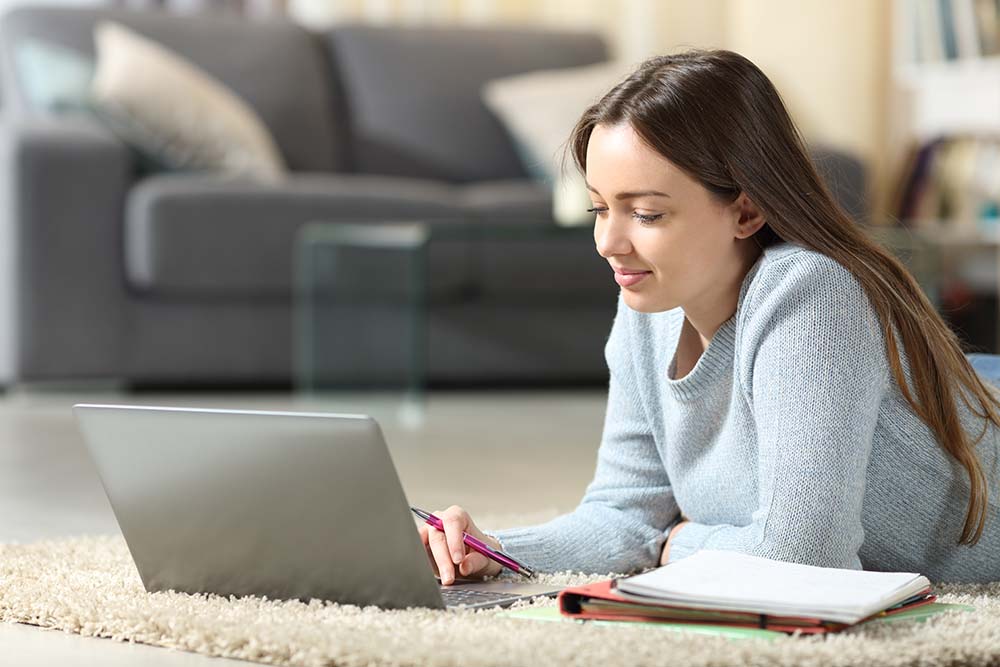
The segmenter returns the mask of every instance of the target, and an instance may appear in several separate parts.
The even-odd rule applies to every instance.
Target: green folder
[[[528,620],[567,622],[606,625],[620,625],[624,624],[656,627],[660,629],[718,636],[730,639],[742,639],[759,638],[772,641],[780,637],[787,637],[786,633],[761,629],[702,624],[626,621],[591,620],[574,618],[561,614],[557,605],[544,607],[529,607],[501,612],[497,615]],[[931,616],[947,611],[974,611],[974,607],[968,605],[944,603],[932,603],[888,616],[874,619],[866,623],[889,623],[904,620],[922,621]]]
[[[935,602],[890,615],[873,619],[866,623],[890,623],[905,620],[914,620],[921,621],[925,620],[929,617],[947,611],[975,611],[975,607],[968,605],[949,603],[941,603]]]
[[[733,627],[714,625],[666,623],[662,622],[618,621],[578,619],[562,615],[557,606],[530,607],[502,612],[499,615],[530,620],[551,621],[562,621],[586,624],[609,625],[634,625],[649,626],[667,630],[688,632],[711,635],[722,636],[733,639],[763,638],[773,640],[786,635],[780,632],[750,628]]]

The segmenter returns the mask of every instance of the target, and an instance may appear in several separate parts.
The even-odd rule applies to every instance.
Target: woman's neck
[[[686,318],[700,338],[702,350],[706,348],[717,330],[735,314],[743,281],[750,270],[762,253],[762,249],[751,239],[744,239],[750,244],[743,244],[738,250],[740,260],[734,263],[734,271],[715,283],[717,288],[704,295],[697,303],[682,307]]]

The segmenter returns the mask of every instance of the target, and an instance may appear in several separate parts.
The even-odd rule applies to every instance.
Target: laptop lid
[[[345,603],[395,608],[414,606],[444,608],[437,581],[430,567],[395,468],[377,422],[365,415],[80,404],[73,407],[90,453],[146,590],[266,596],[273,599],[324,599]]]

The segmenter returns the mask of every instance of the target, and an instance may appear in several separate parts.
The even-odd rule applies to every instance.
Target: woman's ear
[[[734,236],[741,239],[748,238],[757,232],[765,223],[765,219],[763,214],[760,210],[746,194],[743,191],[732,204],[735,218],[735,225]]]

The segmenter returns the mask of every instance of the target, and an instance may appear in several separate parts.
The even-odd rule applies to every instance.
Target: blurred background
[[[533,0],[81,0],[58,2],[1,1],[2,75],[5,274],[0,282],[0,382],[9,388],[98,381],[126,388],[383,388],[604,385],[603,349],[616,292],[608,270],[592,251],[580,179],[555,160],[581,109],[646,57],[696,47],[732,48],[753,60],[774,81],[842,207],[902,257],[971,351],[997,352],[997,125],[1000,120],[998,3],[993,0],[794,2],[790,0]]]

